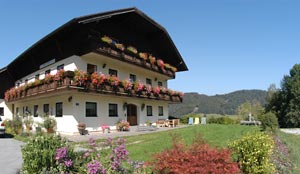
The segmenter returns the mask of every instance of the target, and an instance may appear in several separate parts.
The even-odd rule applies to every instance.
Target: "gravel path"
[[[300,128],[291,128],[289,129],[280,129],[281,131],[287,133],[291,134],[300,135]]]
[[[21,145],[25,144],[24,143],[13,139],[11,138],[0,138],[0,173],[7,174],[15,174],[21,169],[22,165]]]

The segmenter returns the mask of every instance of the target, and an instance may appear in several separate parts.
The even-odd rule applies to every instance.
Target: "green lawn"
[[[220,147],[226,147],[229,142],[236,139],[249,132],[258,130],[258,127],[235,125],[217,125],[211,124],[213,125],[197,126],[190,126],[185,128],[175,129],[170,129],[170,131],[151,133],[153,134],[147,134],[129,137],[126,138],[127,149],[128,149],[130,153],[130,157],[134,160],[145,161],[149,161],[154,153],[159,152],[171,146],[171,140],[173,135],[178,135],[182,137],[187,144],[191,144],[192,141],[196,134],[200,133],[206,141],[213,146]]]
[[[290,172],[294,174],[299,174],[300,172],[300,139],[300,135],[286,134],[288,133],[279,132],[278,135],[283,143],[287,145],[291,159],[292,162],[294,167],[293,171]]]

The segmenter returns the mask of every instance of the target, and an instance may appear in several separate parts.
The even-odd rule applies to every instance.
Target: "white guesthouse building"
[[[168,80],[174,79],[177,71],[186,71],[187,67],[167,32],[164,28],[136,8],[129,8],[75,18],[43,38],[28,49],[8,65],[0,70],[0,78],[1,82],[0,91],[0,112],[2,120],[7,119],[12,119],[16,116],[31,115],[36,122],[41,120],[40,116],[47,114],[57,120],[57,131],[61,133],[70,134],[78,132],[77,127],[78,123],[85,123],[89,131],[99,131],[101,125],[113,126],[120,120],[126,120],[132,125],[143,124],[148,121],[154,122],[160,119],[168,119],[168,104],[182,101],[182,94],[168,89]]]

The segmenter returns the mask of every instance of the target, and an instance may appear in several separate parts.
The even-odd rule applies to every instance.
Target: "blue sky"
[[[170,88],[186,92],[196,92],[209,95],[222,94],[242,89],[267,89],[272,82],[279,87],[281,79],[287,74],[294,64],[300,63],[300,16],[300,1],[269,0],[180,0],[176,1],[172,0],[139,0],[114,0],[110,1],[98,0],[49,0],[45,1],[35,0],[29,0],[23,1],[11,0],[0,2],[0,68],[4,67],[37,41],[58,27],[75,17],[122,8],[136,7],[166,28],[186,63],[190,71],[177,73],[176,79],[169,82]]]

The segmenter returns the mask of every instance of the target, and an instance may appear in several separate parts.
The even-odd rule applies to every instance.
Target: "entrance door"
[[[127,107],[127,120],[130,124],[131,126],[133,125],[137,125],[137,106],[132,104],[128,104]]]

